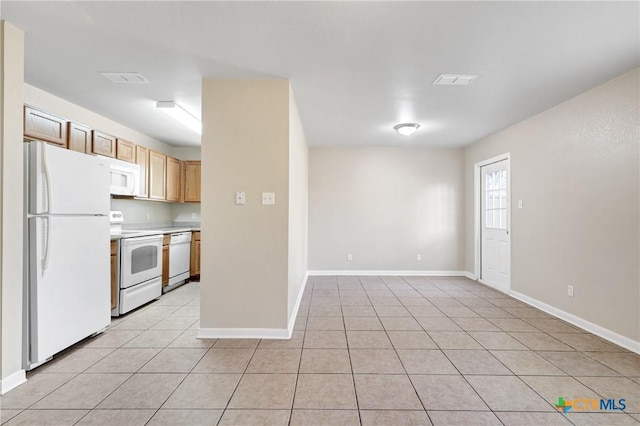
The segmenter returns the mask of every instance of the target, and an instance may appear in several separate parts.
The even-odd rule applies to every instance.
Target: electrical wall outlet
[[[146,220],[150,220],[151,217],[150,212],[146,212]]]
[[[347,256],[347,261],[352,261],[353,259],[353,257],[351,253],[348,253]]]
[[[196,213],[192,213],[191,216],[192,219],[197,219],[197,215]]]
[[[236,192],[235,203],[237,205],[245,205],[246,197],[246,195],[244,191],[242,192]]]
[[[569,297],[573,297],[574,295],[574,287],[572,285],[568,285],[568,288],[567,293]]]
[[[422,259],[422,258],[421,254],[417,254],[416,259],[417,261],[421,261]]]

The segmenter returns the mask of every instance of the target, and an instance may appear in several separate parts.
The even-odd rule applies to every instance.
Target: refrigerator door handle
[[[44,277],[45,272],[48,267],[49,260],[51,232],[51,227],[49,221],[49,217],[42,217],[44,223],[45,229],[43,233],[43,236],[45,240],[44,243],[43,253],[41,267],[41,276]]]
[[[49,214],[52,210],[51,189],[51,179],[47,163],[46,156],[46,145],[42,150],[42,164],[43,172],[45,179],[46,197],[45,195],[46,203],[46,207],[45,214]]]

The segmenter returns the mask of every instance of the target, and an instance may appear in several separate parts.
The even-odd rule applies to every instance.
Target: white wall
[[[288,319],[289,325],[294,319],[296,303],[301,296],[308,267],[308,146],[293,93],[289,88],[289,233],[288,260],[289,275],[288,306]]]
[[[204,80],[202,98],[202,181],[206,188],[202,191],[201,282],[201,330],[240,329],[287,329],[288,267],[289,157],[289,83],[285,80]],[[268,206],[261,205],[261,192],[276,192],[276,204]],[[235,205],[235,191],[245,191],[247,205]]]
[[[185,161],[189,160],[192,161],[196,161],[201,159],[201,147],[186,147],[174,146],[172,149],[172,156],[181,160]]]
[[[4,21],[0,21],[0,182],[2,189],[0,199],[0,266],[0,393],[4,393],[24,381],[24,373],[22,369],[22,348],[23,336],[22,317],[23,295],[23,146],[23,115],[22,110],[24,63],[24,33],[20,30]]]
[[[512,186],[511,191],[512,220],[511,287],[515,291],[591,322],[635,341],[640,341],[639,210],[640,197],[639,166],[639,89],[640,71],[636,69],[559,105],[467,147],[465,151],[466,193],[466,270],[474,271],[473,167],[476,162],[507,152],[511,153]],[[574,285],[575,297],[567,297],[567,285]],[[517,200],[523,200],[523,209],[517,209]]]
[[[309,178],[309,270],[443,271],[462,271],[464,264],[464,196],[463,150],[458,149],[400,148],[311,148],[310,153]],[[353,261],[347,261],[347,253],[353,254]],[[417,261],[417,254],[421,254],[423,261]]]

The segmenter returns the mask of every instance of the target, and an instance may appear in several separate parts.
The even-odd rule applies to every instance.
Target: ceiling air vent
[[[436,78],[436,80],[432,83],[435,85],[469,85],[479,76],[475,75],[471,75],[449,74],[442,74]]]
[[[102,72],[101,75],[102,75],[114,83],[137,84],[146,83],[150,83],[145,77],[138,73],[132,72]]]

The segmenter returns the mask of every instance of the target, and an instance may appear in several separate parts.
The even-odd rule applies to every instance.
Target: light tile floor
[[[198,340],[199,283],[189,283],[142,308],[115,320],[105,333],[82,342],[29,374],[27,383],[1,397],[1,421],[10,425],[201,425],[361,425],[502,425],[607,425],[640,424],[640,357],[491,289],[461,277],[345,277],[310,277],[291,340]],[[559,413],[553,405],[560,398],[626,398],[626,412]]]

